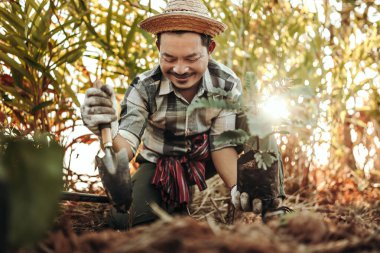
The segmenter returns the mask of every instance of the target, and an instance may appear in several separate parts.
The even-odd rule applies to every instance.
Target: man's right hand
[[[98,79],[95,83],[95,87],[102,87],[100,88],[91,88],[87,90],[83,105],[81,105],[81,114],[84,125],[100,138],[101,134],[99,128],[99,124],[105,124],[110,123],[111,127],[112,139],[116,136],[118,131],[117,110],[117,103],[114,91],[109,85],[103,85]]]

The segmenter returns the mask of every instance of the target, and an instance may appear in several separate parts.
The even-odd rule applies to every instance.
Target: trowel
[[[126,213],[132,204],[132,185],[129,166],[128,154],[125,148],[122,149],[116,153],[113,151],[111,132],[111,124],[100,124],[99,128],[101,132],[101,141],[104,151],[104,156],[100,157],[99,155],[96,156],[96,160],[100,177],[107,194],[117,211]],[[104,84],[98,80],[94,82],[94,88],[101,88]]]

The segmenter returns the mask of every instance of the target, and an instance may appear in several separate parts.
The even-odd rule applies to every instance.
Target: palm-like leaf
[[[2,111],[6,108],[10,116],[13,117],[12,124],[18,123],[20,129],[26,129],[51,131],[53,125],[59,128],[64,126],[64,120],[60,117],[49,118],[48,114],[54,109],[53,105],[59,105],[61,113],[68,112],[72,115],[71,103],[74,102],[79,105],[76,95],[65,82],[65,78],[58,79],[57,73],[64,72],[67,64],[75,62],[83,53],[85,46],[85,35],[80,38],[67,37],[61,36],[80,24],[81,20],[68,17],[64,19],[58,15],[52,1],[45,1],[40,2],[26,1],[24,7],[15,2],[0,5],[0,25],[4,28],[0,32],[0,59],[3,63],[2,69],[10,68],[11,76],[3,75],[0,81],[0,94],[3,98]],[[20,122],[17,113],[25,120]],[[71,97],[71,101],[66,99]],[[7,78],[8,82],[3,81]]]

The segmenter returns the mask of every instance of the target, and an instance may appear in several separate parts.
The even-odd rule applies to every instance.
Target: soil
[[[278,161],[274,162],[271,166],[265,169],[263,168],[258,168],[258,165],[255,159],[255,155],[258,151],[251,150],[246,153],[240,156],[238,160],[237,181],[237,191],[248,193],[250,199],[255,201],[252,204],[255,213],[262,213],[265,215],[268,209],[275,209],[278,205],[274,204],[275,200],[276,200],[280,197],[279,180]],[[270,154],[274,156],[275,158],[275,154]]]
[[[191,206],[191,216],[182,216],[174,217],[162,214],[162,219],[148,225],[136,227],[126,231],[116,231],[109,228],[106,222],[108,206],[103,204],[94,204],[67,202],[61,203],[61,213],[54,227],[44,240],[32,251],[21,250],[17,252],[55,252],[59,253],[80,252],[105,252],[109,253],[134,252],[205,252],[209,253],[224,252],[313,252],[380,252],[380,192],[378,188],[368,189],[360,194],[361,198],[359,202],[352,201],[348,203],[344,202],[344,198],[339,191],[328,189],[318,192],[311,190],[295,193],[288,197],[284,204],[291,207],[295,212],[283,215],[273,214],[268,214],[268,220],[264,225],[259,214],[235,212],[233,224],[228,224],[228,198],[220,180],[209,181],[209,189],[201,193],[195,192],[194,201]],[[326,201],[326,196],[334,202]]]

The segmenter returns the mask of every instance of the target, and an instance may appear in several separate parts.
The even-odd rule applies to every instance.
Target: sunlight
[[[166,2],[163,0],[156,0],[152,1],[148,0],[143,0],[139,2],[143,5],[148,5],[150,1],[150,3],[153,9],[157,10],[162,9],[166,6]]]
[[[262,106],[263,110],[267,116],[268,115],[271,119],[275,120],[281,120],[286,119],[289,117],[289,113],[287,104],[284,98],[283,98],[279,96],[272,96],[264,102]]]

